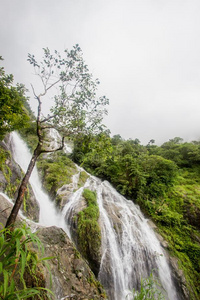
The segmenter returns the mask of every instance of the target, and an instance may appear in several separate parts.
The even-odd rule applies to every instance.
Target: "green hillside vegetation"
[[[111,182],[116,189],[123,195],[139,204],[144,213],[152,219],[158,227],[158,231],[165,239],[168,243],[168,249],[172,255],[178,258],[180,267],[184,272],[187,282],[187,286],[191,293],[191,299],[198,299],[200,292],[200,207],[200,143],[195,141],[190,143],[184,143],[182,139],[178,138],[173,139],[159,147],[155,145],[153,140],[146,146],[141,145],[138,139],[132,140],[123,140],[118,134],[111,139],[107,132],[98,136],[82,137],[76,140],[72,157],[74,161],[80,164],[89,172]]]

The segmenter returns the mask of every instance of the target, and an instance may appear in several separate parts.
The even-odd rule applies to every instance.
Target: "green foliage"
[[[89,176],[85,171],[81,171],[79,176],[78,187],[79,188],[83,186],[87,180]]]
[[[44,187],[45,187],[52,197],[55,197],[56,193],[57,190],[65,184],[67,184],[71,183],[72,176],[76,171],[76,167],[72,161],[67,157],[65,153],[59,152],[55,152],[50,155],[49,158],[45,159],[42,158],[39,160],[37,165],[39,170],[41,173]]]
[[[79,211],[77,222],[78,245],[78,247],[83,256],[88,260],[93,270],[95,270],[96,266],[94,264],[94,260],[99,258],[99,252],[101,244],[101,232],[100,227],[98,223],[99,213],[99,209],[97,204],[96,195],[96,194],[88,189],[84,189],[83,193],[83,197],[84,197],[87,203],[87,207],[80,212]]]
[[[173,139],[168,142],[164,143],[161,147],[157,148],[157,150],[158,154],[164,157],[173,161],[180,167],[190,167],[196,165],[200,165],[200,145],[197,143],[183,143],[183,141],[180,143],[175,140],[179,138],[174,138],[176,139]]]
[[[28,108],[27,99],[24,95],[26,90],[23,85],[17,85],[15,88],[13,85],[13,75],[6,75],[3,66],[0,69],[0,140],[4,139],[5,134],[14,130],[19,129],[26,126],[29,119],[29,114],[27,110],[26,105]]]
[[[72,154],[71,157],[75,162],[81,163],[86,167],[87,164],[87,169],[91,170],[91,172],[96,168],[101,166],[104,161],[105,163],[105,161],[112,151],[112,147],[110,138],[107,131],[104,131],[99,134],[95,135],[80,135],[75,139],[74,144],[74,149]]]
[[[144,279],[142,277],[141,282],[141,287],[139,292],[134,289],[133,290],[133,294],[134,300],[163,300],[165,299],[162,293],[159,289],[160,284],[158,282],[153,276],[152,272],[149,277],[150,278]],[[128,298],[128,295],[127,296]]]
[[[92,272],[90,276],[88,279],[87,279],[89,283],[97,288],[100,294],[102,299],[107,299],[107,296],[105,291],[103,287],[99,281],[97,280],[93,274]],[[93,300],[92,298],[91,300]]]
[[[29,245],[33,242],[41,252],[42,246],[40,241],[37,237],[35,233],[33,234],[30,229],[24,225],[22,226],[11,230],[8,228],[3,228],[0,232],[0,279],[1,277],[0,286],[0,295],[1,299],[7,299],[11,300],[20,299],[50,299],[51,292],[44,287],[44,281],[42,286],[41,284],[41,272],[39,272],[38,266],[42,261],[48,258],[41,259],[40,260],[34,251],[30,250]],[[32,285],[29,287],[28,281],[32,281]]]

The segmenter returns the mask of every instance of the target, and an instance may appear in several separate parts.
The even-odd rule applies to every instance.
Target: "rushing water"
[[[32,173],[29,181],[31,185],[36,198],[39,204],[40,210],[39,221],[42,225],[47,226],[52,226],[54,225],[62,228],[65,229],[65,225],[64,221],[60,216],[55,207],[53,202],[49,199],[48,195],[44,192],[40,178],[36,167],[35,166]],[[18,163],[24,172],[26,172],[29,163],[31,159],[31,154],[25,143],[16,132],[13,132],[11,136],[11,142],[12,152],[14,160]]]
[[[102,255],[100,270],[99,275],[99,279],[107,291],[110,300],[119,300],[132,299],[131,290],[140,287],[141,278],[147,278],[153,269],[166,293],[166,299],[173,300],[178,299],[171,278],[169,267],[161,246],[156,236],[139,209],[132,201],[128,201],[123,197],[106,181],[103,182],[97,178],[90,176],[84,186],[76,190],[69,198],[68,202],[60,213],[55,208],[52,202],[42,188],[38,173],[36,168],[34,168],[30,181],[37,200],[40,207],[40,222],[42,225],[49,226],[55,225],[64,229],[71,238],[70,230],[73,218],[74,212],[79,206],[83,189],[86,187],[96,191],[100,214],[100,218],[102,241],[101,251]],[[26,145],[16,132],[11,134],[13,156],[15,160],[25,172],[31,157]],[[73,177],[73,182],[74,188],[77,188],[77,183],[81,169],[77,167],[77,173]]]

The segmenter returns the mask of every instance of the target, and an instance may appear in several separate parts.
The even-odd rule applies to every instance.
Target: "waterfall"
[[[86,183],[85,186],[96,192],[100,213],[100,219],[102,239],[102,256],[99,277],[100,281],[106,289],[110,300],[120,300],[125,299],[130,300],[134,298],[131,292],[132,288],[139,288],[140,284],[141,278],[147,278],[153,269],[155,274],[158,278],[163,288],[162,292],[165,293],[165,299],[175,300],[178,299],[171,277],[169,267],[160,243],[152,229],[148,225],[147,221],[137,206],[131,201],[126,199],[122,196],[106,181],[103,182],[92,175]],[[73,216],[71,212],[74,207],[77,207],[81,194],[79,189],[71,199],[71,203],[67,203],[63,211],[66,214],[69,225]]]
[[[99,278],[102,283],[106,286],[108,282],[112,282],[113,291],[109,298],[114,300],[126,299],[133,299],[129,292],[134,288],[139,288],[140,284],[141,278],[147,278],[154,269],[166,293],[165,297],[173,300],[177,299],[176,293],[171,279],[170,270],[159,242],[156,236],[139,209],[132,201],[128,201],[122,196],[107,182],[100,183],[98,179],[94,179],[98,196],[99,207],[101,212],[102,234],[103,244],[102,242],[103,253]],[[130,297],[125,298],[129,293]],[[106,266],[110,264],[110,269]]]
[[[133,299],[131,291],[134,288],[139,289],[141,278],[147,278],[153,269],[160,282],[165,293],[166,299],[173,300],[179,299],[177,295],[171,278],[170,271],[166,258],[159,241],[138,207],[132,201],[127,200],[116,191],[108,182],[99,180],[97,177],[90,176],[83,187],[79,188],[70,196],[68,201],[61,212],[57,211],[46,193],[43,191],[37,170],[35,167],[29,180],[40,207],[40,223],[46,226],[50,226],[54,225],[63,228],[71,238],[70,230],[73,219],[73,212],[80,204],[83,189],[86,187],[96,192],[98,204],[100,212],[100,219],[102,242],[101,250],[102,256],[99,274],[99,279],[106,290],[110,300],[129,300]],[[13,157],[25,172],[31,157],[26,145],[16,132],[11,134]],[[77,173],[73,177],[74,188],[77,188],[79,174],[82,169],[78,168]]]
[[[39,204],[40,209],[39,222],[42,225],[47,226],[51,226],[55,225],[55,226],[63,228],[65,230],[66,226],[64,220],[60,217],[60,213],[56,209],[53,202],[49,199],[48,195],[44,192],[40,178],[36,167],[34,167],[29,181],[31,185],[36,198]],[[12,152],[14,160],[17,162],[25,173],[32,156],[26,144],[15,131],[11,135],[11,142]]]

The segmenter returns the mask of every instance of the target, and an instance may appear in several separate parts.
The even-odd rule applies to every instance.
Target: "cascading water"
[[[46,226],[52,226],[54,225],[63,228],[64,230],[66,226],[64,221],[60,216],[55,207],[53,202],[49,199],[48,195],[43,191],[41,181],[39,178],[39,175],[36,167],[35,166],[32,173],[29,181],[31,185],[36,198],[39,204],[40,210],[39,222],[43,225]],[[26,172],[29,163],[31,159],[31,154],[28,149],[26,144],[25,143],[15,131],[11,135],[11,142],[12,152],[14,160],[18,163],[24,172]]]
[[[173,283],[171,279],[170,270],[164,254],[159,242],[156,236],[139,209],[132,201],[128,201],[123,197],[106,181],[102,182],[98,179],[91,176],[86,183],[85,187],[89,188],[97,193],[97,197],[100,213],[100,219],[102,238],[102,254],[101,265],[99,275],[99,279],[107,291],[110,300],[134,299],[130,291],[134,288],[139,288],[140,284],[141,278],[147,278],[153,269],[156,275],[159,279],[166,299],[174,300],[178,299]],[[73,223],[73,215],[72,210],[78,206],[82,191],[78,190],[66,205],[63,211],[68,224]]]
[[[102,283],[107,289],[111,300],[132,299],[130,291],[134,288],[139,288],[141,279],[149,276],[151,271],[155,270],[164,290],[166,291],[166,298],[176,300],[177,296],[171,279],[170,270],[159,242],[154,233],[147,223],[147,221],[138,208],[132,201],[128,201],[123,197],[106,181],[102,182],[93,177],[93,182],[94,188],[97,192],[101,217],[102,231],[102,252],[103,252],[100,271],[99,278]]]
[[[58,213],[52,202],[43,191],[36,168],[35,168],[31,176],[30,181],[37,200],[40,206],[40,222],[42,225],[49,226],[55,225],[64,229],[71,238],[70,229],[73,219],[73,212],[79,206],[83,189],[86,187],[96,191],[100,214],[100,219],[102,239],[102,257],[99,275],[99,279],[107,291],[110,300],[117,300],[134,299],[130,292],[133,288],[137,289],[140,285],[141,278],[145,278],[149,276],[150,272],[154,269],[157,276],[163,288],[166,292],[166,299],[173,300],[178,299],[171,278],[169,267],[162,249],[158,240],[142,214],[132,201],[127,200],[114,190],[108,182],[102,182],[97,178],[90,176],[84,186],[76,190],[71,196],[63,209],[62,213]],[[25,172],[31,156],[25,144],[21,139],[18,134],[12,133],[13,156],[15,160]],[[73,178],[74,188],[78,188],[76,186],[81,169],[78,167],[78,172]]]

